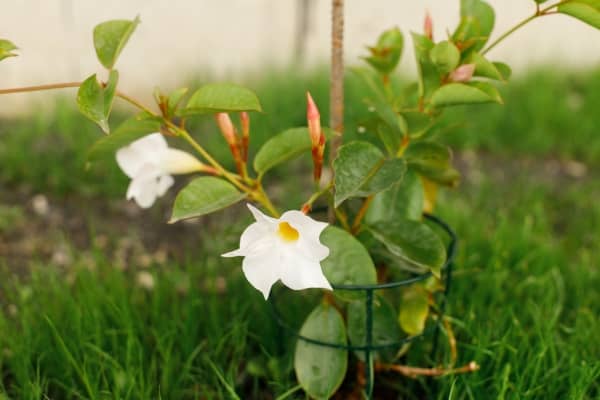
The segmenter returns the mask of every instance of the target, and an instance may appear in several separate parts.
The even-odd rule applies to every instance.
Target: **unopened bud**
[[[228,114],[226,113],[217,113],[215,117],[217,121],[218,126],[227,142],[231,146],[237,146],[237,140],[235,128]]]
[[[433,40],[433,21],[429,12],[426,12],[425,18],[424,21],[424,34],[428,39]]]
[[[450,73],[449,78],[450,82],[466,82],[470,81],[474,74],[475,70],[475,64],[465,64],[460,66]]]
[[[307,118],[309,131],[311,139],[313,146],[318,146],[320,142],[320,138],[322,134],[321,129],[320,118],[320,114],[318,109],[312,97],[308,91],[307,94]]]
[[[242,136],[245,137],[249,137],[250,127],[250,121],[249,116],[247,112],[242,112],[240,113],[240,117],[242,132]]]
[[[242,133],[241,151],[244,162],[246,162],[248,158],[249,137],[250,135],[250,121],[249,116],[247,112],[240,112],[240,118]]]

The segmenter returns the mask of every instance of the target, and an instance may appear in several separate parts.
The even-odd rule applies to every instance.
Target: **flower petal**
[[[332,287],[324,275],[321,267],[319,263],[297,255],[285,254],[284,259],[282,264],[281,279],[285,285],[294,290],[300,290],[310,288],[320,288],[332,290]]]
[[[329,256],[330,252],[329,248],[318,241],[310,237],[303,237],[301,233],[301,235],[296,246],[296,250],[306,258],[310,260],[319,262],[323,260]]]
[[[141,169],[139,174],[133,178],[128,188],[127,195],[127,199],[134,199],[139,206],[143,208],[148,208],[152,206],[159,194],[159,182],[162,172],[156,167],[146,163]]]
[[[162,170],[170,174],[184,174],[199,171],[203,169],[204,165],[191,154],[181,150],[168,148],[161,154],[160,165]]]
[[[256,221],[260,223],[261,222],[266,222],[275,227],[278,222],[279,221],[275,218],[270,217],[261,212],[261,211],[249,203],[247,203],[247,206],[253,215]]]
[[[138,173],[144,164],[157,164],[160,154],[167,149],[167,144],[162,134],[158,133],[154,133],[145,136],[133,142],[126,146],[119,149],[116,154],[117,163],[127,176],[134,178]]]
[[[158,178],[157,189],[157,196],[161,197],[162,196],[167,192],[170,187],[174,184],[174,180],[172,176],[168,175],[162,175]]]
[[[242,268],[246,278],[255,288],[262,292],[265,299],[268,298],[272,285],[280,278],[281,258],[278,251],[270,251],[251,256],[245,257],[243,261]]]
[[[274,238],[274,235],[269,226],[259,222],[255,222],[246,228],[242,234],[240,240],[240,248],[222,255],[224,257],[249,256],[255,256],[264,253],[269,249],[276,245]]]
[[[296,210],[291,210],[284,213],[279,220],[287,222],[294,228],[299,231],[300,235],[318,241],[321,233],[328,225],[327,223],[318,221],[315,220],[301,212]]]

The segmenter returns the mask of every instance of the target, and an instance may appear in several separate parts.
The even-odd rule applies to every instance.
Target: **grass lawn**
[[[97,129],[63,104],[51,115],[39,113],[32,120],[0,121],[0,372],[0,399],[231,399],[304,399],[295,384],[291,357],[294,339],[282,335],[261,295],[244,280],[238,260],[221,259],[218,254],[234,248],[248,217],[241,208],[189,223],[166,227],[169,199],[146,213],[123,202],[127,182],[111,161],[86,172],[84,150],[100,135]],[[600,70],[573,75],[536,71],[504,88],[506,106],[478,108],[474,119],[446,136],[456,151],[457,164],[465,174],[460,189],[444,192],[437,213],[453,226],[461,240],[448,310],[458,342],[459,365],[475,360],[482,369],[470,374],[415,380],[385,374],[379,381],[379,393],[393,387],[402,399],[594,399],[600,397],[600,289],[599,249],[600,245],[600,116]],[[253,82],[267,112],[254,120],[256,144],[286,126],[304,124],[303,92],[309,87],[320,104],[326,104],[327,81],[321,72],[293,81],[280,72],[266,82]],[[197,120],[195,129],[216,149],[220,140],[210,120]],[[348,112],[355,116],[360,97],[350,80]],[[451,126],[475,109],[461,108],[447,120]],[[282,179],[283,175],[273,177],[280,191],[295,190]],[[411,353],[406,363],[427,365],[428,359]],[[288,314],[295,315],[294,304],[288,305]],[[353,133],[356,127],[348,120],[348,130]],[[44,209],[39,193],[49,205]]]

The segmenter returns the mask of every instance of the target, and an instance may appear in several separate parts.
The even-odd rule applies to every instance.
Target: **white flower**
[[[119,149],[116,154],[117,163],[126,175],[132,179],[126,194],[128,200],[133,198],[140,207],[145,208],[151,207],[157,198],[165,194],[168,189],[173,185],[174,180],[170,174],[183,174],[203,170],[206,166],[190,154],[180,150],[170,148],[162,134],[158,133],[153,133],[135,141],[128,145]]]
[[[266,300],[273,284],[280,279],[285,285],[294,290],[298,290],[310,288],[321,288],[333,290],[323,273],[320,264],[329,254],[329,248],[320,243],[319,236],[328,224],[316,221],[299,211],[287,211],[279,219],[268,217],[254,207],[248,204],[256,222],[247,227],[241,236],[239,249],[222,255],[224,257],[244,256],[242,267],[245,275],[249,282],[264,295]]]

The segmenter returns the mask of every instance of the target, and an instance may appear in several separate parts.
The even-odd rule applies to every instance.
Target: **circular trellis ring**
[[[445,304],[449,291],[452,275],[452,268],[457,246],[457,236],[447,223],[432,214],[424,214],[425,218],[440,227],[449,237],[446,260],[441,269],[445,283],[443,292],[444,296],[439,306],[439,316],[436,324],[417,335],[411,336],[398,341],[382,344],[373,344],[373,306],[374,290],[380,290],[391,289],[414,284],[425,280],[432,276],[431,272],[423,273],[407,279],[379,284],[365,285],[350,285],[332,284],[333,289],[339,289],[353,291],[365,291],[366,317],[365,325],[366,331],[365,345],[359,346],[348,344],[340,344],[325,342],[300,335],[283,317],[277,307],[274,294],[270,298],[271,309],[278,324],[300,340],[317,345],[332,348],[342,349],[350,351],[365,351],[365,363],[367,367],[365,389],[368,399],[372,398],[372,394],[374,383],[372,378],[374,370],[373,359],[373,352],[382,349],[400,346],[432,333],[434,334],[432,356],[436,354],[440,324],[443,319]]]

